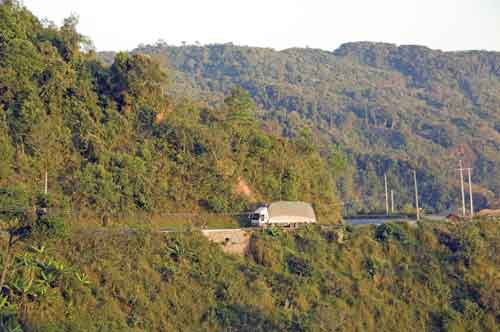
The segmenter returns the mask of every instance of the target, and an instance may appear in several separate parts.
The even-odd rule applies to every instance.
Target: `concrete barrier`
[[[249,246],[251,235],[251,230],[235,229],[219,229],[215,230],[202,230],[202,232],[209,240],[213,242],[221,245],[224,252],[230,254],[243,255],[247,253]]]

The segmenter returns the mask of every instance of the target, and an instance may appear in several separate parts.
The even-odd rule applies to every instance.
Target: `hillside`
[[[436,225],[423,223],[417,228],[402,224],[352,229],[323,230],[312,227],[293,232],[264,231],[254,233],[249,253],[245,257],[226,256],[219,246],[211,243],[199,233],[157,234],[144,227],[137,227],[125,232],[119,230],[95,231],[72,229],[66,237],[46,238],[37,233],[19,246],[15,254],[15,263],[8,275],[6,292],[0,296],[0,330],[35,332],[68,331],[74,332],[113,331],[208,331],[277,331],[315,332],[320,331],[497,331],[500,324],[499,244],[500,238],[498,223],[490,221],[465,225],[442,224]]]
[[[397,193],[399,207],[411,201],[411,168],[417,168],[424,207],[442,211],[459,202],[458,160],[463,159],[466,166],[473,167],[474,196],[478,207],[498,204],[500,187],[500,53],[481,51],[459,52],[442,52],[419,46],[401,46],[371,43],[352,43],[343,45],[333,52],[311,49],[290,49],[278,52],[270,49],[237,46],[230,44],[219,45],[175,47],[160,43],[140,47],[133,52],[152,54],[170,68],[174,88],[171,92],[177,96],[190,96],[217,105],[233,86],[241,86],[250,92],[262,112],[259,116],[265,120],[265,130],[294,138],[303,127],[312,128],[317,145],[327,152],[333,143],[346,152],[355,166],[347,174],[354,182],[345,180],[338,185],[345,200],[362,199],[357,208],[379,209],[383,207],[382,176],[386,171],[389,175],[389,184]],[[112,53],[102,54],[103,59],[112,59]]]
[[[60,28],[37,18],[17,1],[0,0],[0,332],[148,332],[401,331],[497,331],[500,324],[500,230],[497,219],[456,223],[422,221],[417,224],[403,223],[355,227],[341,225],[338,195],[355,197],[371,186],[372,194],[359,207],[378,208],[380,176],[385,166],[398,175],[407,174],[410,166],[418,165],[426,205],[442,204],[455,183],[436,170],[440,161],[434,153],[444,153],[459,143],[435,151],[426,138],[412,135],[414,129],[399,118],[380,124],[370,104],[351,117],[351,131],[346,131],[349,112],[322,112],[333,104],[320,104],[314,84],[297,96],[306,76],[290,76],[295,69],[313,67],[284,64],[290,82],[285,88],[241,83],[254,97],[224,75],[210,82],[181,72],[166,63],[164,47],[159,54],[129,53],[108,54],[108,65],[91,48],[91,42],[77,31],[77,17],[68,17]],[[311,201],[322,224],[306,225],[296,229],[275,228],[238,230],[247,233],[248,247],[242,255],[227,255],[222,247],[203,236],[193,216],[213,216],[220,223],[259,204],[280,199]],[[263,51],[271,60],[284,54],[319,53],[341,62],[346,81],[360,67],[379,80],[388,69],[375,69],[344,56],[311,50]],[[390,151],[397,151],[402,161],[390,163],[379,133],[399,131],[408,141]],[[498,147],[496,136],[483,143],[483,130],[470,135],[482,145],[463,144],[482,153]],[[370,96],[363,92],[346,90],[343,98],[357,105]],[[496,189],[496,167],[477,190]],[[236,81],[243,77],[236,61],[227,74]],[[431,186],[450,180],[448,189],[430,191]],[[178,230],[158,231],[158,219]],[[491,122],[498,114],[486,107],[482,111]],[[361,181],[352,171],[367,169],[366,180]],[[225,63],[205,70],[216,76]],[[463,114],[479,120],[482,114],[467,110]],[[488,155],[486,161],[495,167],[497,155]],[[165,215],[175,215],[182,223],[181,228]],[[260,81],[273,71],[272,66],[262,71]],[[418,152],[418,161],[402,159]],[[189,47],[175,50],[181,51],[210,49]],[[213,50],[230,48],[239,49],[233,46],[213,46]]]
[[[93,51],[84,51],[90,42],[76,30],[76,17],[69,17],[60,28],[50,24],[43,24],[26,9],[15,2],[8,1],[0,7],[0,160],[0,209],[29,208],[43,201],[45,205],[71,213],[77,218],[94,217],[98,218],[123,217],[136,212],[152,214],[171,213],[232,213],[248,211],[260,203],[281,199],[311,201],[325,221],[338,221],[333,177],[317,148],[301,136],[290,140],[263,132],[254,111],[256,107],[247,92],[236,88],[215,108],[188,99],[174,100],[167,96],[171,88],[168,75],[153,58],[147,55],[119,53],[109,67],[101,65]],[[11,197],[24,197],[16,202]]]

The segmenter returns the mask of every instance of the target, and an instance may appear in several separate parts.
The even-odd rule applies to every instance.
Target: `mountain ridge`
[[[241,86],[250,92],[254,100],[262,111],[260,115],[268,127],[279,127],[280,134],[293,137],[305,126],[315,133],[315,138],[326,150],[331,144],[340,145],[355,162],[354,182],[360,189],[344,199],[362,198],[370,209],[380,208],[382,185],[380,178],[384,173],[392,172],[406,184],[393,183],[394,187],[401,192],[406,203],[411,202],[410,180],[410,168],[417,168],[424,187],[424,205],[436,210],[449,209],[459,201],[459,184],[454,170],[460,158],[476,169],[473,180],[481,188],[474,194],[479,207],[495,205],[500,192],[497,177],[500,162],[496,156],[500,151],[500,115],[497,108],[500,103],[500,53],[488,51],[470,51],[448,52],[436,50],[423,46],[365,42],[344,43],[334,51],[303,48],[295,48],[279,51],[267,48],[242,47],[231,44],[217,44],[206,46],[189,45],[176,47],[161,43],[139,47],[132,53],[146,53],[164,61],[172,74],[174,96],[182,96],[188,87],[192,97],[218,104],[233,86]],[[361,178],[366,171],[367,163],[372,164],[377,180],[370,184]],[[377,194],[370,193],[369,187],[376,187]],[[395,160],[398,166],[390,166],[391,160]],[[363,197],[369,195],[376,197],[372,199]]]
[[[347,46],[356,45],[373,45],[395,47],[395,48],[404,47],[412,47],[425,49],[430,51],[439,52],[444,54],[479,53],[485,53],[500,54],[500,50],[486,49],[467,49],[445,50],[428,46],[424,44],[412,43],[398,43],[382,41],[374,41],[364,40],[343,42],[333,49],[326,48],[305,46],[293,46],[280,49],[269,46],[259,46],[235,43],[236,42],[219,42],[200,44],[202,43],[187,43],[183,45],[177,44],[170,44],[160,38],[155,44],[148,44],[140,43],[137,47],[127,50],[116,50],[108,49],[98,50],[97,53],[109,53],[130,52],[148,46],[162,44],[167,46],[176,48],[187,47],[202,47],[200,48],[222,45],[232,46],[242,48],[260,49],[269,50],[276,52],[285,52],[291,50],[309,50],[333,53]]]

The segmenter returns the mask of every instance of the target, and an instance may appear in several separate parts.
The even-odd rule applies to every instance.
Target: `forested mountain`
[[[424,206],[442,211],[459,202],[458,160],[463,158],[465,166],[473,167],[474,196],[478,206],[495,205],[500,194],[500,53],[481,51],[459,52],[442,52],[419,46],[398,46],[390,44],[364,43],[345,44],[333,52],[311,49],[290,49],[279,52],[271,49],[235,46],[231,44],[202,46],[192,45],[173,47],[160,42],[155,45],[141,46],[133,52],[151,54],[169,68],[174,88],[171,92],[178,96],[188,95],[217,105],[234,86],[240,86],[249,91],[260,109],[266,130],[295,138],[303,128],[311,128],[318,146],[328,152],[332,144],[336,149],[346,151],[353,166],[351,170],[344,171],[339,186],[344,200],[361,200],[358,208],[379,209],[383,207],[383,173],[389,174],[389,187],[396,191],[397,204],[401,206],[411,201],[412,183],[411,169],[416,167]],[[113,54],[103,53],[101,59],[112,59]]]
[[[470,162],[490,168],[490,182],[476,188],[478,195],[488,185],[496,191],[498,156],[498,137],[494,128],[496,77],[492,73],[472,108],[454,108],[437,97],[431,100],[405,95],[406,89],[430,96],[432,91],[419,87],[431,73],[419,75],[414,81],[378,60],[368,66],[350,56],[310,50],[271,51],[228,46],[143,49],[163,55],[170,49],[168,66],[163,56],[134,53],[108,54],[113,61],[103,66],[87,40],[77,32],[75,17],[68,18],[61,27],[40,21],[16,1],[0,1],[0,332],[245,331],[497,331],[500,322],[499,271],[500,229],[494,220],[454,223],[387,224],[355,228],[341,225],[308,225],[288,232],[275,227],[249,231],[247,252],[242,256],[226,255],[219,244],[212,243],[193,225],[183,232],[159,232],[149,221],[163,212],[231,212],[249,209],[261,202],[280,199],[312,201],[322,222],[340,220],[334,182],[345,195],[354,195],[349,157],[367,172],[363,186],[373,185],[373,193],[380,189],[378,175],[387,167],[395,175],[407,174],[410,166],[418,166],[427,204],[431,204],[430,188],[450,178],[440,173],[453,158],[448,153],[462,144]],[[285,56],[295,61],[276,72],[274,62]],[[259,54],[264,67],[244,63],[250,54]],[[318,76],[323,67],[346,73],[342,76]],[[183,60],[187,51],[203,55],[204,62]],[[192,71],[162,70],[176,63],[192,66]],[[440,113],[453,110],[463,122],[453,121]],[[450,123],[470,132],[460,140]],[[413,107],[395,108],[396,94],[402,104],[414,101]],[[445,202],[446,189],[436,191],[436,202]],[[417,109],[435,122],[423,122]],[[321,90],[322,82],[331,82],[332,89]],[[387,83],[386,90],[366,85]],[[318,66],[299,59],[330,64]],[[309,81],[316,77],[324,77],[324,81]],[[448,91],[462,91],[460,85]]]
[[[337,217],[332,175],[324,159],[304,135],[288,139],[264,133],[255,117],[255,105],[245,90],[236,88],[215,108],[185,99],[174,101],[167,95],[169,91],[168,76],[149,55],[119,53],[109,67],[102,66],[92,51],[82,51],[89,42],[77,32],[75,18],[66,19],[61,28],[41,22],[27,10],[15,2],[8,1],[0,7],[0,194],[5,196],[26,192],[32,199],[17,203],[25,208],[32,206],[38,194],[44,192],[46,181],[51,204],[79,213],[99,216],[125,214],[136,210],[150,213],[207,211],[214,212],[235,212],[246,211],[258,203],[281,199],[313,201],[320,214]]]

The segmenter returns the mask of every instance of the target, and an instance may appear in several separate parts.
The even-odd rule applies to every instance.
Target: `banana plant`
[[[5,296],[0,295],[0,318],[2,314],[5,315],[16,314],[17,312],[17,308],[16,304],[12,303],[9,303],[8,298],[9,297]],[[4,331],[1,329],[0,327],[0,331]]]
[[[0,295],[0,311],[5,308],[9,305],[8,298],[7,296]]]
[[[90,280],[89,280],[87,275],[83,272],[76,272],[74,273],[77,280],[83,285],[88,285],[90,284]]]
[[[175,258],[180,258],[186,254],[186,250],[181,246],[177,244],[175,244],[172,246],[167,248],[168,253]]]
[[[39,247],[34,246],[30,246],[30,249],[36,253],[39,254],[44,254],[45,252],[45,246],[43,245]]]
[[[175,244],[166,248],[166,251],[168,255],[178,261],[184,257],[188,257],[193,258],[195,255],[183,246],[178,243],[175,243]]]
[[[22,277],[24,276],[17,276],[11,284],[12,287],[19,295],[24,296],[28,295],[31,291],[34,279],[30,276],[27,278]]]
[[[46,295],[48,290],[50,286],[50,284],[46,281],[42,279],[38,279],[34,281],[33,292],[34,293],[39,297],[42,297]]]
[[[62,274],[65,272],[65,267],[63,263],[60,263],[53,259],[50,259],[49,264],[52,270],[56,271],[57,273]]]
[[[47,284],[50,285],[54,285],[52,284],[56,281],[57,277],[56,273],[49,270],[47,271],[42,270],[40,273],[41,280]]]
[[[31,267],[35,265],[36,265],[35,262],[30,254],[26,253],[22,254],[24,255],[20,255],[16,256],[16,266],[17,268],[24,267]]]

